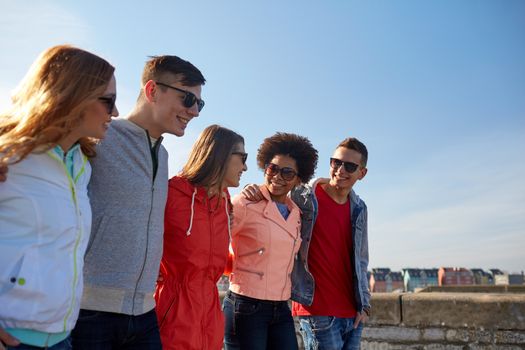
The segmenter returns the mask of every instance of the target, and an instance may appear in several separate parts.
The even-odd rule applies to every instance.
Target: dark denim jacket
[[[314,182],[312,186],[308,185],[299,186],[294,189],[291,194],[292,200],[298,205],[302,212],[301,235],[302,241],[299,252],[297,255],[292,273],[292,300],[300,303],[304,305],[311,305],[313,301],[315,280],[312,275],[308,270],[308,262],[307,264],[309,246],[314,225],[318,212],[318,204],[315,195],[315,187],[320,183],[324,183],[329,180],[319,179]],[[370,295],[367,276],[368,260],[367,208],[365,203],[352,191],[350,195],[352,237],[353,243],[352,259],[353,271],[354,291],[357,310],[361,313],[365,307],[370,307]]]

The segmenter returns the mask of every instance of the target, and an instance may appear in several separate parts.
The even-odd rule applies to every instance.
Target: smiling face
[[[116,83],[114,75],[108,84],[104,93],[99,99],[90,103],[84,111],[81,121],[71,132],[69,137],[74,142],[83,137],[90,137],[99,139],[103,139],[111,121],[111,116],[118,116],[119,114],[117,107],[115,105],[110,113],[108,113],[108,102],[112,97],[116,96]]]
[[[267,169],[265,171],[264,179],[272,200],[279,202],[284,203],[287,195],[292,190],[294,186],[298,185],[301,182],[296,174],[293,178],[289,180],[285,180],[282,176],[281,171],[276,171],[272,172]],[[298,169],[295,159],[285,155],[275,155],[269,163],[275,165],[280,169],[289,168],[297,173]]]
[[[189,107],[185,107],[183,102],[185,97],[185,93],[168,87],[159,85],[150,80],[145,88],[149,88],[154,89],[154,100],[152,118],[149,123],[148,130],[151,136],[156,138],[160,137],[163,133],[169,133],[180,137],[184,135],[187,124],[194,118],[198,116],[199,112],[197,103]],[[186,86],[180,83],[178,79],[174,78],[173,75],[167,75],[162,81],[163,84],[169,85],[179,89],[193,93],[199,99],[201,99],[201,85],[193,86]]]
[[[362,155],[357,151],[343,147],[338,147],[331,157],[346,162],[351,162],[359,165],[358,167],[354,172],[350,173],[346,171],[344,166],[342,165],[336,168],[330,166],[330,185],[346,190],[350,190],[357,181],[363,179],[367,172],[367,169],[361,165],[362,161]]]
[[[226,171],[224,176],[222,184],[222,188],[233,187],[238,187],[240,183],[240,179],[243,172],[247,170],[247,167],[243,160],[242,154],[246,154],[245,153],[244,143],[237,143],[233,148],[232,153],[228,160],[227,165]]]

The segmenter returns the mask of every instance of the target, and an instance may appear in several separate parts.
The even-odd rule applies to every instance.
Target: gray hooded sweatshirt
[[[147,131],[126,119],[118,118],[111,123],[106,136],[97,147],[97,155],[91,162],[93,170],[89,188],[89,193],[93,215],[92,231],[85,258],[84,273],[85,284],[81,307],[83,309],[118,313],[130,315],[140,315],[153,309],[155,305],[153,298],[162,252],[164,212],[167,195],[168,173],[167,150],[161,145],[162,137],[153,145]]]

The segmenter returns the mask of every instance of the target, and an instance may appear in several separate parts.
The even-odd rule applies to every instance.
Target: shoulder
[[[355,192],[356,191],[352,190],[350,196],[351,201],[353,202],[356,207],[358,207],[366,209],[367,207],[365,201],[358,196]]]
[[[241,193],[238,194],[234,195],[231,199],[232,205],[239,207],[245,207],[248,203],[252,203],[244,197]]]

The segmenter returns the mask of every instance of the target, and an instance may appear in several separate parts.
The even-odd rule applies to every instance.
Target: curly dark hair
[[[258,167],[263,170],[264,170],[267,164],[277,155],[283,155],[291,157],[296,161],[298,172],[298,176],[303,183],[307,183],[313,176],[317,165],[318,157],[318,153],[308,138],[294,134],[278,132],[274,135],[265,139],[258,149],[257,160]]]

